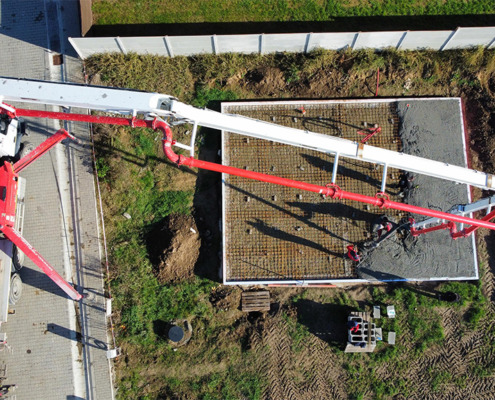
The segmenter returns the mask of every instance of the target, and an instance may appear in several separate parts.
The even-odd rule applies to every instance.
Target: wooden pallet
[[[270,311],[270,295],[269,291],[246,291],[242,293],[241,303],[243,312],[262,311]]]

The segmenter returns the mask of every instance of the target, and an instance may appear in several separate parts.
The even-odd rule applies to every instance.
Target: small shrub
[[[479,304],[473,303],[466,313],[466,321],[470,327],[470,328],[475,329],[477,328],[480,322],[486,315],[486,310],[484,306]]]
[[[107,162],[105,158],[101,157],[98,157],[96,161],[96,166],[97,174],[98,178],[105,180],[106,177],[110,170],[110,167]]]
[[[432,391],[436,392],[441,390],[443,385],[452,382],[452,377],[451,373],[447,371],[435,372],[431,370],[430,371],[430,372],[433,376],[431,383]]]
[[[210,88],[204,85],[197,85],[195,91],[195,96],[192,105],[202,108],[207,107],[214,108],[214,103],[217,103],[221,101],[233,101],[238,99],[237,94],[229,90],[224,90],[218,87]]]
[[[286,83],[289,84],[297,82],[300,80],[300,70],[298,66],[294,63],[292,63],[287,69],[284,74]]]

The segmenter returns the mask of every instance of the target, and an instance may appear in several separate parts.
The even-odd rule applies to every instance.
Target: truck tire
[[[22,159],[24,156],[28,154],[35,149],[36,146],[33,144],[29,142],[25,142],[21,144],[21,146],[20,150],[18,154],[18,159]]]
[[[24,253],[20,250],[19,250],[17,246],[13,245],[12,258],[12,271],[13,273],[18,272],[22,269],[25,257]]]
[[[14,273],[11,277],[10,285],[9,302],[10,305],[15,305],[19,300],[21,296],[22,292],[22,281],[18,273]]]

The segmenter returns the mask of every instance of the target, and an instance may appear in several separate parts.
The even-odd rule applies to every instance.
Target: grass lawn
[[[453,15],[480,14],[488,14],[495,13],[495,3],[491,0],[414,0],[410,1],[394,0],[213,0],[191,0],[187,1],[171,0],[94,0],[92,6],[95,24],[100,25],[128,24],[165,23],[233,22],[294,21],[329,21],[336,17],[385,16]]]

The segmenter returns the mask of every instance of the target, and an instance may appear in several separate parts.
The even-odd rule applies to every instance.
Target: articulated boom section
[[[85,108],[93,110],[132,115],[135,122],[137,113],[168,118],[174,123],[190,122],[193,126],[190,146],[177,144],[189,150],[193,156],[194,142],[198,125],[272,141],[296,146],[335,155],[335,166],[340,156],[381,165],[386,169],[390,167],[479,187],[486,190],[495,190],[495,179],[493,175],[436,161],[397,152],[339,138],[308,131],[285,127],[275,124],[236,115],[228,115],[209,110],[196,108],[178,101],[169,95],[103,87],[94,87],[70,84],[4,78],[0,78],[0,101],[15,101]],[[380,192],[385,192],[386,182],[386,173],[384,173]],[[41,116],[43,112],[21,114],[27,116]],[[336,167],[331,182],[335,182]]]
[[[410,231],[413,236],[417,236],[431,232],[444,229],[448,229],[452,238],[455,239],[462,237],[468,237],[480,227],[473,225],[465,229],[462,223],[458,232],[457,227],[452,221],[449,221],[439,218],[430,218],[420,222],[416,222],[413,218],[410,218]],[[495,210],[491,210],[495,207],[495,196],[492,196],[473,203],[457,206],[448,213],[459,215],[470,215],[475,212],[486,211],[486,215],[480,219],[483,221],[489,221],[495,218]]]
[[[449,180],[490,190],[495,189],[495,180],[493,175],[415,156],[408,155],[339,138],[281,126],[275,124],[234,115],[227,115],[208,110],[202,110],[179,102],[170,96],[153,93],[147,93],[104,87],[92,87],[35,81],[0,78],[0,101],[5,100],[57,105],[68,107],[83,107],[93,110],[132,115],[131,119],[103,116],[98,116],[17,109],[16,115],[139,127],[146,127],[163,131],[163,148],[167,157],[179,166],[185,165],[296,188],[317,193],[335,199],[348,199],[366,203],[383,208],[392,208],[415,214],[425,215],[441,221],[449,221],[449,229],[455,230],[455,223],[466,224],[476,228],[483,227],[495,230],[495,224],[489,221],[494,217],[489,215],[480,220],[457,213],[447,213],[391,201],[385,193],[387,168],[390,167]],[[198,125],[314,150],[329,154],[334,154],[335,158],[331,184],[321,186],[194,159],[194,144]],[[339,157],[345,157],[382,165],[384,172],[380,190],[374,197],[343,191],[335,183]],[[171,127],[157,116],[167,117],[174,124],[187,122],[193,124],[193,131],[190,145],[180,144],[173,140]],[[188,149],[191,155],[187,157],[173,153],[172,145]],[[137,113],[142,113],[154,119],[136,119]]]
[[[64,130],[59,130],[56,134],[50,137],[44,142],[28,154],[13,165],[6,160],[0,170],[0,190],[2,190],[2,195],[0,198],[0,231],[10,240],[61,288],[66,293],[74,300],[79,300],[83,297],[44,259],[14,228],[16,212],[16,203],[18,187],[18,173],[62,140],[73,137]]]

